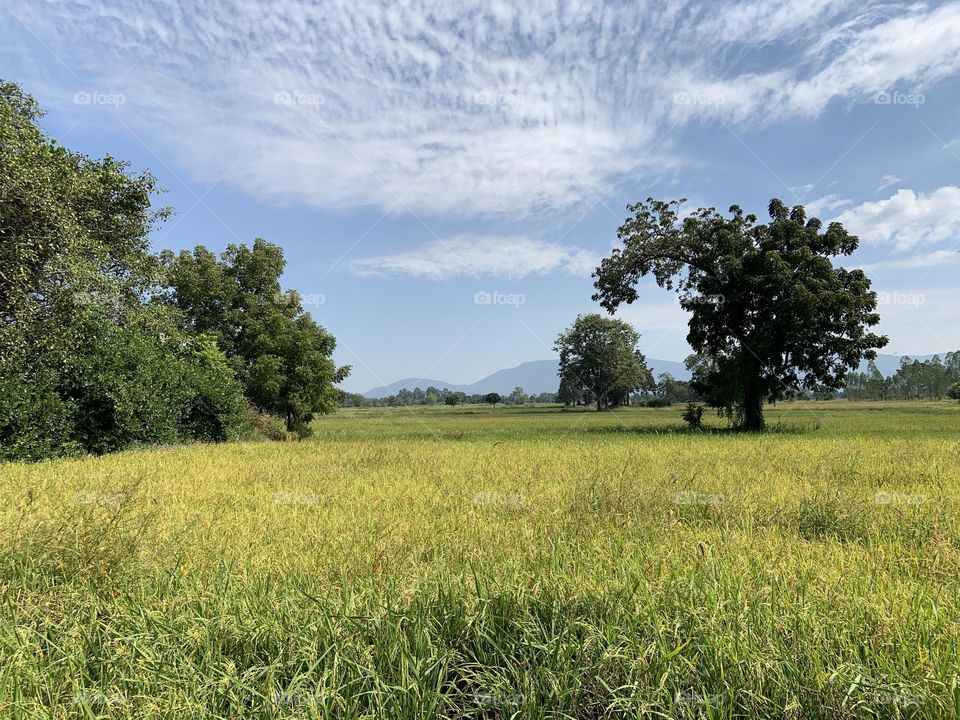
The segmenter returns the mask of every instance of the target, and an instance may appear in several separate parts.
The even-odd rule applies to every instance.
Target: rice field
[[[960,403],[786,403],[768,412],[769,432],[759,436],[732,434],[714,417],[705,433],[686,432],[677,407],[596,413],[555,408],[392,408],[346,411],[317,421],[309,441],[158,448],[77,460],[0,467],[0,718],[954,718],[960,716]]]

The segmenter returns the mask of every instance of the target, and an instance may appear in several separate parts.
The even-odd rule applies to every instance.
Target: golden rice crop
[[[960,707],[960,405],[789,403],[770,413],[772,431],[759,435],[684,430],[674,409],[632,409],[603,413],[477,408],[387,409],[345,412],[319,420],[310,441],[156,448],[97,458],[0,467],[0,589],[0,717],[174,717],[178,718],[665,717],[958,717]]]

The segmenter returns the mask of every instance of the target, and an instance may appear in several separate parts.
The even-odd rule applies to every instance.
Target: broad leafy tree
[[[640,336],[628,323],[596,314],[579,315],[573,325],[558,335],[554,348],[559,354],[560,395],[564,402],[574,401],[579,391],[585,389],[590,392],[599,412],[605,406],[625,402],[631,392],[642,389],[651,389],[654,385],[653,377],[643,355],[637,348]]]
[[[92,159],[63,147],[40,130],[41,110],[16,84],[0,82],[0,459],[33,459],[84,452],[104,452],[142,444],[191,440],[221,440],[237,436],[245,422],[246,405],[233,373],[211,339],[182,332],[176,313],[154,300],[161,267],[149,250],[148,232],[169,213],[150,208],[156,181],[148,174],[132,174],[126,164],[112,158]]]
[[[501,402],[502,398],[497,392],[491,392],[484,395],[484,401],[486,404],[495,405]]]
[[[681,221],[677,212],[682,202],[650,200],[628,207],[632,214],[617,232],[623,245],[602,261],[595,274],[596,299],[609,311],[637,299],[637,282],[649,274],[661,287],[678,292],[681,306],[692,314],[687,339],[699,356],[692,386],[713,406],[734,414],[745,429],[755,430],[763,428],[763,404],[784,398],[803,389],[840,389],[848,370],[857,367],[863,358],[874,358],[887,339],[870,331],[879,321],[876,294],[870,290],[870,281],[862,271],[833,266],[833,258],[852,254],[860,241],[836,222],[823,229],[820,219],[807,217],[803,207],[788,208],[777,198],[769,203],[770,222],[761,223],[734,205],[727,217],[710,208],[698,210]]]
[[[460,391],[447,391],[444,396],[444,401],[447,406],[457,406],[465,403],[467,398],[465,393]]]
[[[231,244],[219,258],[202,246],[176,255],[168,251],[161,255],[167,272],[166,282],[173,292],[169,300],[184,316],[193,332],[213,334],[244,386],[247,397],[259,410],[283,416],[288,430],[305,435],[313,415],[333,412],[337,408],[339,396],[334,385],[347,377],[350,366],[337,367],[332,360],[336,340],[303,311],[299,296],[294,292],[281,290],[280,278],[285,265],[282,249],[257,238],[252,247]]]
[[[525,390],[521,386],[516,386],[508,397],[508,402],[513,405],[522,405],[527,403],[529,398]]]

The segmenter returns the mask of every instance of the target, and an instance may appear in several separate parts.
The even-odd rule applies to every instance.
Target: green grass
[[[79,460],[0,467],[0,717],[351,718],[639,717],[947,718],[960,716],[960,404],[785,403],[767,414],[774,430],[759,437],[730,433],[713,417],[709,433],[687,433],[676,408],[595,413],[547,408],[403,408],[349,411],[319,420],[310,441],[164,448]]]

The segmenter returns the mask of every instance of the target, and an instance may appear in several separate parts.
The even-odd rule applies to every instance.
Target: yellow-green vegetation
[[[713,417],[706,433],[685,432],[676,407],[595,413],[554,408],[402,408],[347,412],[317,420],[310,440],[161,448],[86,459],[0,467],[2,514],[0,650],[0,717],[348,718],[565,717],[950,718],[960,715],[960,410],[956,403],[784,404],[768,413],[771,430],[761,436],[729,433]]]

